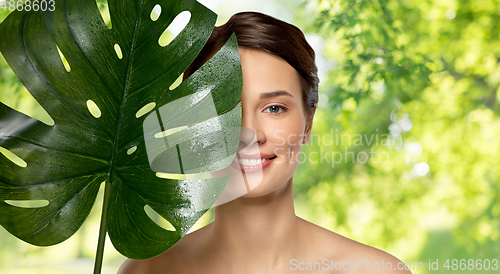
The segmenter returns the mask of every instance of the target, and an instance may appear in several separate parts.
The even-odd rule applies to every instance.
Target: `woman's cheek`
[[[301,134],[294,131],[292,132],[285,132],[281,131],[282,134],[279,135],[280,138],[273,140],[274,148],[274,153],[277,157],[275,161],[278,163],[285,163],[283,162],[294,163],[296,160],[296,155],[300,152],[303,137]]]
[[[282,163],[286,162],[288,157],[287,156],[285,148],[281,147],[278,147],[274,149],[274,154],[277,156],[275,160],[273,160],[277,163]]]

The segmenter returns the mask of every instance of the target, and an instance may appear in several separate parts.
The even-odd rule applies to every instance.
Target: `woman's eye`
[[[267,108],[266,107],[266,112],[268,112],[272,114],[277,114],[286,110],[285,108],[280,106],[274,105],[272,106],[271,106]]]

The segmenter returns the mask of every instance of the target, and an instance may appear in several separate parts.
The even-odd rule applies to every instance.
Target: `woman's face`
[[[243,197],[256,197],[268,194],[290,182],[299,160],[301,145],[309,140],[310,128],[306,130],[306,119],[302,101],[302,92],[298,72],[284,60],[262,51],[240,47],[240,54],[243,77],[243,88],[241,97],[242,111],[242,130],[237,158],[231,165],[245,179],[246,193]]]

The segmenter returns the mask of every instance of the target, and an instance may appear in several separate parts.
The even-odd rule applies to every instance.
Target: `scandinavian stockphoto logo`
[[[215,178],[229,176],[229,180],[223,192],[214,205],[207,203],[197,203],[204,209],[231,201],[246,194],[256,187],[262,180],[262,164],[255,161],[242,161],[236,152],[242,150],[251,151],[253,155],[260,155],[257,142],[248,142],[248,145],[241,145],[240,135],[252,135],[255,140],[255,133],[249,129],[239,127],[241,106],[237,105],[234,109],[225,114],[218,116],[215,104],[210,91],[201,91],[194,94],[180,98],[160,107],[146,117],[143,126],[146,149],[151,169],[161,178],[194,180]]]
[[[303,140],[308,137],[305,133],[298,136],[294,134],[285,135],[283,130],[278,130],[273,134],[276,141],[275,146],[277,147],[276,152],[281,151],[282,154],[288,154],[287,160],[292,163],[295,162],[301,164],[307,161],[313,164],[323,163],[330,164],[332,168],[341,163],[357,163],[364,164],[368,162],[386,164],[390,159],[389,155],[386,151],[378,152],[372,147],[383,146],[390,147],[399,146],[403,146],[401,136],[393,136],[389,134],[378,134],[378,128],[375,134],[354,134],[344,133],[336,129],[331,128],[330,133],[322,135],[315,133],[311,133],[309,137],[309,142],[304,146],[309,146],[313,148],[306,152],[301,151],[297,153],[292,157],[290,151],[285,151],[282,146],[286,145],[292,147]],[[369,147],[370,151],[361,149]],[[361,148],[356,152],[355,148]]]

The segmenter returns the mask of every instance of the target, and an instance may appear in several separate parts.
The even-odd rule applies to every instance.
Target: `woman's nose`
[[[240,138],[240,143],[242,143],[246,146],[249,146],[255,143],[259,145],[265,142],[265,135],[262,129],[260,124],[252,117],[248,117],[243,111],[242,120]]]
[[[252,144],[257,142],[256,134],[255,133],[252,129],[244,127],[241,127],[240,138],[240,143],[246,147],[250,146]]]

